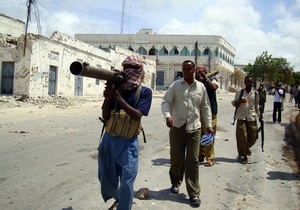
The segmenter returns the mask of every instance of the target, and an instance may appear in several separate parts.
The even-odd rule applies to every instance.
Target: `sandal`
[[[204,165],[204,166],[209,167],[213,166],[214,164],[214,160],[210,160],[210,159],[206,161]]]
[[[241,164],[245,165],[246,163],[247,165],[247,158],[244,158],[241,162]]]

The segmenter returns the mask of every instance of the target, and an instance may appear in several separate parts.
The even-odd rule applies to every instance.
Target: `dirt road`
[[[99,183],[97,179],[97,149],[101,128],[101,124],[99,120],[101,103],[100,99],[83,101],[79,100],[72,103],[55,105],[47,103],[40,105],[31,106],[27,104],[15,105],[11,107],[1,106],[0,117],[1,121],[0,128],[0,172],[0,209],[16,210],[33,209],[44,210],[55,209],[81,210],[108,209],[113,200],[104,203],[99,192]],[[272,97],[268,96],[265,117],[265,152],[261,151],[260,139],[252,149],[253,153],[247,165],[241,165],[236,158],[235,128],[231,125],[234,109],[229,102],[234,98],[232,93],[221,93],[218,97],[219,106],[218,127],[216,142],[216,164],[212,167],[200,166],[201,201],[200,209],[299,209],[300,205],[299,197],[299,174],[294,172],[283,153],[285,134],[290,121],[289,116],[292,105],[286,104],[281,125],[271,123]],[[147,144],[143,143],[141,134],[140,139],[140,151],[139,172],[135,185],[135,190],[142,188],[149,188],[150,192],[149,198],[144,200],[134,199],[133,209],[158,209],[192,209],[188,201],[184,182],[180,189],[179,195],[173,195],[169,193],[170,183],[168,174],[169,166],[169,152],[168,131],[160,111],[161,98],[154,97],[150,116],[142,118],[147,138]]]

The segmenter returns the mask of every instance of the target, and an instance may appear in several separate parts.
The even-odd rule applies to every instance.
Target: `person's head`
[[[202,73],[207,74],[207,71],[205,66],[201,65],[201,66],[196,67],[196,75],[195,76],[196,80],[200,81],[201,80],[201,76],[200,72],[204,72]]]
[[[189,83],[190,84],[194,81],[195,65],[193,61],[187,60],[182,63],[182,73],[185,81]]]
[[[264,84],[262,83],[260,83],[259,88],[259,89],[263,89],[264,88]]]
[[[139,86],[141,83],[142,78],[141,77],[143,70],[143,63],[141,58],[135,55],[130,55],[132,56],[129,56],[122,62],[124,79],[125,79],[125,83],[121,86],[125,89],[129,89],[127,90],[133,89]]]
[[[244,81],[246,89],[252,90],[251,89],[253,85],[253,81],[252,78],[251,78],[248,76],[246,76]]]
[[[201,65],[197,67],[196,70],[197,71],[201,71],[206,74],[207,74],[207,70],[205,66],[203,65]]]

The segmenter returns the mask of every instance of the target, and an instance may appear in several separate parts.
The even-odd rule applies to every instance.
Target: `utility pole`
[[[30,17],[31,9],[31,5],[34,0],[30,0],[28,1],[27,12],[27,19],[25,28],[24,43],[23,56],[25,56],[26,47],[27,39],[28,24]]]
[[[195,47],[195,69],[197,66],[198,52],[198,43],[196,40]]]
[[[121,34],[123,34],[124,18],[125,4],[125,0],[123,0],[122,5],[121,21],[120,35]]]
[[[211,72],[211,61],[212,57],[211,59],[211,53],[209,49],[208,63],[209,71],[207,72]]]

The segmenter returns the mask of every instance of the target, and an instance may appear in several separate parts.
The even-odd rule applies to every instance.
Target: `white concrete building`
[[[22,34],[24,34],[25,30],[25,24],[24,22],[7,16],[3,14],[0,14],[0,33],[5,34],[9,37],[18,37]]]
[[[24,35],[12,38],[9,34],[14,34],[4,30],[1,25],[0,32],[0,84],[1,90],[0,94],[13,95],[20,95],[39,96],[43,97],[51,95],[64,96],[102,96],[104,87],[106,81],[88,77],[76,76],[70,72],[70,64],[75,61],[86,62],[93,66],[111,71],[115,69],[121,70],[121,63],[127,56],[133,54],[140,55],[129,50],[118,47],[113,50],[105,51],[83,42],[55,31],[49,39],[40,35],[30,34],[27,35],[25,52],[24,49],[25,43]],[[145,75],[144,82],[145,86],[155,89],[155,79],[156,65],[154,61],[143,58]],[[12,24],[11,19],[7,17],[2,20]],[[9,30],[14,30],[12,26]],[[17,23],[17,30],[19,26]]]
[[[147,58],[157,62],[157,71],[156,84],[157,88],[166,89],[177,77],[181,75],[181,65],[184,60],[192,60],[198,64],[205,65],[209,71],[218,70],[221,72],[216,77],[220,84],[220,89],[228,90],[232,80],[231,75],[234,75],[234,63],[235,49],[223,38],[219,36],[205,35],[159,35],[154,33],[152,29],[142,29],[136,34],[75,34],[75,38],[101,49],[113,49],[117,46],[139,53]]]

